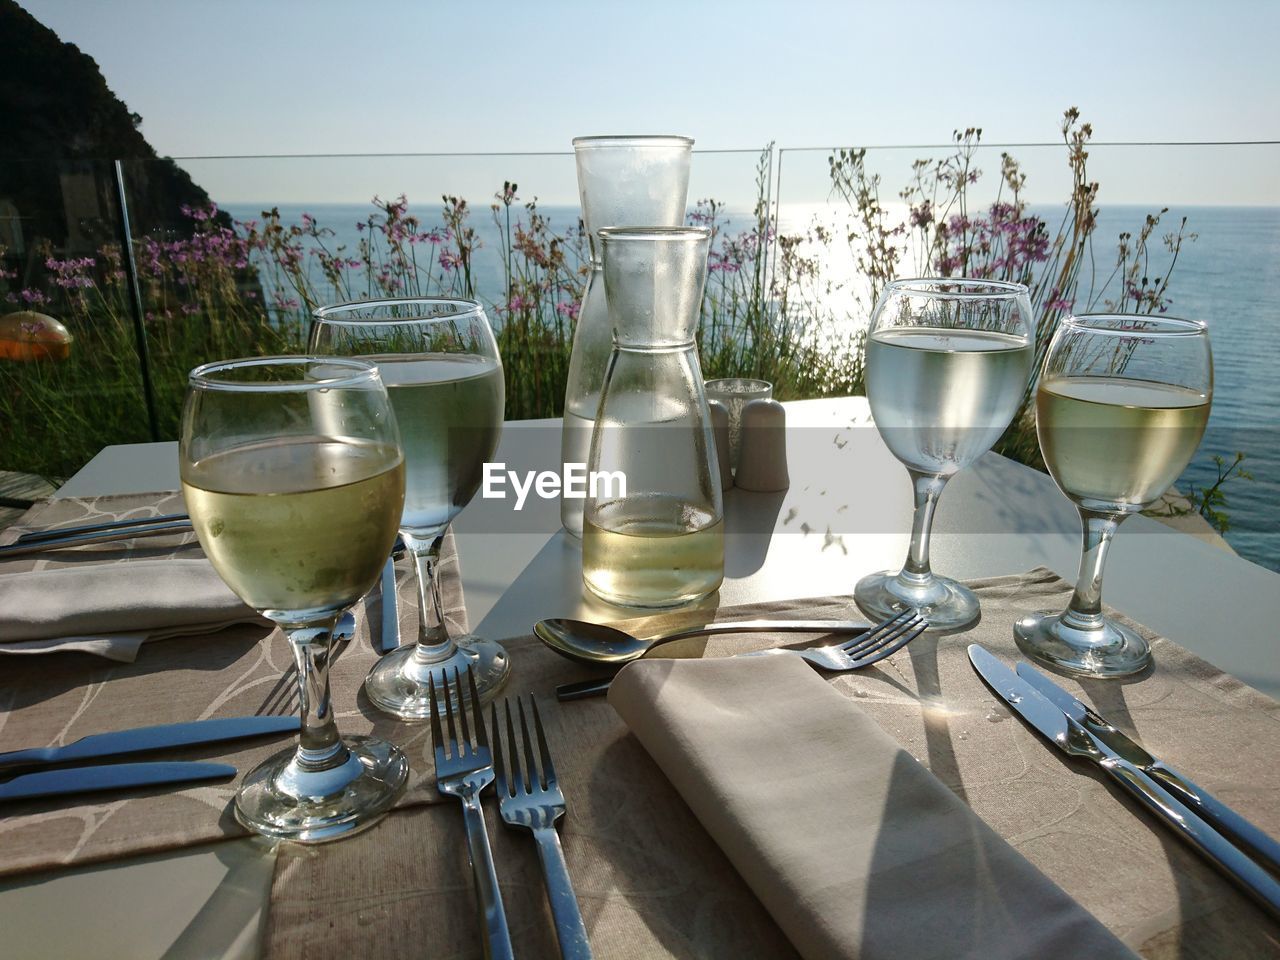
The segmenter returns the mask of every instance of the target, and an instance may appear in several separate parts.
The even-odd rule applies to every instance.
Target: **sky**
[[[111,89],[144,119],[142,130],[159,153],[177,158],[274,154],[569,151],[574,135],[653,132],[690,134],[700,150],[743,152],[698,154],[690,193],[749,200],[755,155],[769,141],[783,149],[782,199],[792,203],[817,203],[826,197],[827,151],[796,152],[795,147],[945,143],[954,129],[981,125],[985,142],[1056,142],[1063,109],[1078,105],[1100,141],[1280,140],[1280,73],[1273,48],[1280,33],[1280,4],[1271,0],[1071,0],[1054,0],[701,2],[690,0],[494,2],[490,0],[375,0],[363,4],[310,0],[18,0],[36,18],[96,59]],[[572,161],[561,157],[180,160],[222,202],[352,202],[403,191],[434,198],[447,191],[484,201],[509,178],[546,203],[576,203]],[[1090,162],[1109,202],[1280,204],[1280,145],[1258,147],[1096,148]],[[1036,202],[1063,200],[1068,182],[1062,148],[1019,148]],[[894,194],[907,179],[917,151],[878,151],[872,156]],[[979,157],[994,174],[1000,150]]]

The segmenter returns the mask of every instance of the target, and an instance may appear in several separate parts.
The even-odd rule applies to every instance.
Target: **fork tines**
[[[505,720],[507,747],[503,746],[502,728],[497,703],[492,704],[490,717],[494,730],[492,749],[495,769],[496,790],[500,798],[558,790],[556,776],[535,697],[530,694],[528,716],[525,707],[525,697],[515,696],[515,701],[521,736],[517,739],[511,702],[512,698],[507,698],[503,705]],[[534,736],[530,736],[528,717],[532,715]],[[535,761],[534,742],[535,737],[537,742],[537,757]],[[524,757],[521,763],[520,744],[523,744]],[[511,764],[507,763],[507,748],[511,756]]]
[[[878,660],[887,657],[917,637],[927,629],[928,623],[914,609],[908,608],[894,617],[880,623],[867,632],[840,644],[842,650],[856,659],[861,660],[874,656]]]
[[[433,677],[429,678],[430,714],[431,731],[435,750],[437,769],[447,761],[456,761],[489,751],[489,743],[478,692],[473,673],[467,670],[468,693],[476,737],[472,746],[471,725],[468,721],[459,669],[454,667],[452,682],[445,673],[442,688],[442,694],[438,692]],[[448,732],[448,739],[443,735],[440,702],[443,698],[444,724]]]

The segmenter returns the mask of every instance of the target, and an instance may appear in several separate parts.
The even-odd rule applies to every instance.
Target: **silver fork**
[[[504,702],[506,739],[512,762],[507,764],[497,704],[491,706],[496,784],[502,818],[507,825],[530,830],[537,845],[562,957],[566,960],[589,960],[593,955],[569,875],[555,823],[566,813],[566,801],[558,783],[535,699],[530,693],[528,701],[537,742],[538,762],[535,762],[534,747],[527,721],[524,698],[515,697],[524,757],[523,765],[512,716],[511,697]]]
[[[814,666],[833,672],[844,672],[864,668],[887,658],[912,641],[927,629],[927,622],[911,609],[905,611],[844,642],[801,649],[789,648],[776,648],[733,655],[739,657],[798,655]],[[607,692],[613,678],[607,678],[558,685],[556,689],[557,699],[567,701],[597,696]]]
[[[429,681],[431,730],[434,746],[434,759],[438,790],[443,794],[457,797],[462,803],[470,859],[483,918],[482,936],[485,957],[512,960],[514,955],[479,797],[481,793],[494,779],[494,769],[478,693],[472,673],[467,674],[476,741],[473,745],[459,673],[455,668],[452,684],[445,676],[443,694],[438,694],[433,678]],[[447,739],[441,725],[441,695],[447,726]]]

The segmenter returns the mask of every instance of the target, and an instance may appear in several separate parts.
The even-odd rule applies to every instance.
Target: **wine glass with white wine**
[[[1050,342],[1036,392],[1037,429],[1041,452],[1052,478],[1082,514],[1083,552],[1077,585],[1066,611],[1031,614],[1014,625],[1016,643],[1028,655],[1062,670],[1084,676],[1105,677],[1129,675],[1145,668],[1152,659],[1147,641],[1132,630],[1103,616],[1100,608],[1105,559],[1120,522],[1156,502],[1177,480],[1199,445],[1209,417],[1213,385],[1212,358],[1207,329],[1201,322],[1145,315],[1085,315],[1064,319]]]
[[[328,677],[333,628],[344,611],[374,586],[394,539],[404,497],[404,463],[395,422],[385,388],[373,364],[341,358],[269,357],[206,364],[191,371],[183,414],[179,452],[183,494],[198,540],[220,577],[247,604],[285,630],[295,655],[302,722],[298,746],[269,758],[246,776],[234,802],[237,819],[252,831],[274,838],[314,843],[339,838],[370,825],[388,810],[405,785],[409,763],[397,747],[375,737],[340,738],[334,719]]]
[[[449,636],[444,619],[437,575],[442,541],[450,523],[479,491],[485,462],[493,458],[502,430],[505,393],[502,364],[483,308],[476,300],[424,297],[386,299],[325,306],[315,311],[310,340],[315,353],[362,357],[376,364],[385,382],[401,433],[406,461],[406,496],[399,531],[416,564],[420,616],[417,641],[385,655],[374,666],[365,681],[366,694],[380,709],[405,719],[422,719],[430,715],[430,688],[467,690],[469,684],[445,684],[455,671],[472,672],[481,700],[487,702],[501,689],[510,671],[508,654],[499,643],[472,635]]]
[[[1031,309],[1027,288],[1021,284],[959,278],[926,278],[894,281],[886,286],[873,313],[866,345],[866,391],[877,430],[892,453],[906,466],[914,487],[915,510],[908,558],[900,571],[889,570],[863,577],[854,588],[857,606],[877,621],[910,609],[918,611],[934,629],[957,628],[974,621],[979,613],[979,599],[964,585],[931,572],[928,543],[936,504],[948,480],[991,448],[1009,424],[1024,395],[1032,368]]]

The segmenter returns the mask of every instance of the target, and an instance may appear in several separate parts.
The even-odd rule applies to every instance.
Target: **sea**
[[[1152,237],[1151,275],[1161,275],[1168,257],[1159,240],[1186,216],[1186,231],[1196,237],[1182,246],[1169,288],[1168,315],[1203,320],[1209,328],[1214,361],[1214,395],[1209,427],[1197,453],[1178,483],[1180,489],[1211,487],[1218,477],[1217,455],[1229,465],[1238,451],[1246,455],[1242,465],[1254,479],[1232,478],[1222,488],[1229,525],[1224,538],[1241,557],[1280,572],[1280,207],[1171,207]],[[368,204],[278,204],[285,223],[300,223],[304,211],[335,233],[327,242],[344,245],[354,253],[360,235],[355,227],[375,210]],[[473,264],[478,296],[490,303],[501,300],[503,281],[498,228],[486,207],[478,207],[470,219],[482,245]],[[1113,205],[1101,207],[1094,239],[1098,277],[1109,275],[1115,259],[1115,240],[1122,231],[1137,233],[1151,207]],[[779,233],[802,232],[822,210],[783,204],[778,217]],[[578,228],[578,207],[550,206],[539,209],[558,234]],[[853,268],[849,249],[838,240],[825,253],[830,274],[848,278]],[[721,214],[721,223],[730,233],[745,229],[752,223],[748,211],[729,208]],[[264,204],[232,203],[222,205],[237,220],[260,219]],[[1062,216],[1062,207],[1032,207],[1030,211],[1046,219],[1052,236]],[[411,211],[432,225],[426,210],[416,206]],[[513,207],[513,223],[520,213]]]

